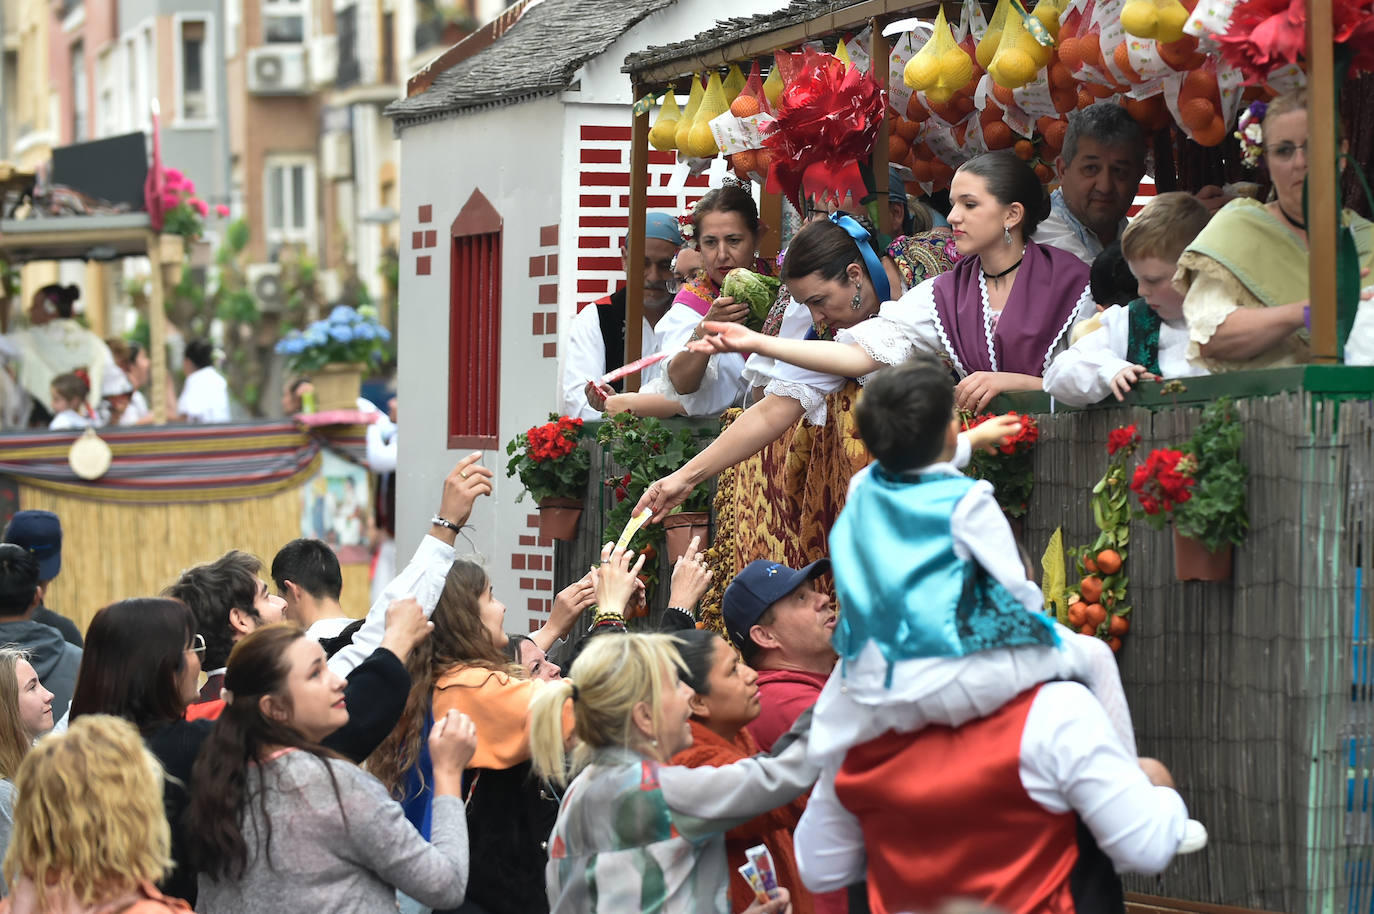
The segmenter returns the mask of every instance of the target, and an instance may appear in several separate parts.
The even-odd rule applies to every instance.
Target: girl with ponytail
[[[548,684],[536,695],[531,710],[531,743],[535,772],[559,784],[568,783],[548,846],[547,884],[550,908],[556,914],[590,911],[730,913],[724,832],[805,793],[819,773],[805,759],[808,715],[775,745],[775,756],[749,758],[719,767],[686,768],[670,764],[673,755],[692,744],[690,700],[695,693],[680,677],[688,673],[673,635],[627,634],[595,637],[572,665],[570,677]],[[615,549],[603,563],[598,573],[598,605],[603,608],[623,606],[635,586],[627,552]],[[563,719],[571,710],[576,749],[568,756]],[[786,899],[750,911],[784,911]]]
[[[473,722],[457,712],[442,717],[430,733],[428,746],[433,765],[435,801],[431,844],[419,836],[377,780],[319,744],[348,720],[342,680],[328,669],[323,648],[290,622],[262,627],[238,643],[230,654],[224,684],[227,705],[207,739],[193,769],[188,844],[200,874],[198,910],[206,914],[278,911],[370,912],[394,907],[397,888],[428,905],[451,908],[462,902],[467,881],[468,840],[461,795],[462,773],[476,742]]]

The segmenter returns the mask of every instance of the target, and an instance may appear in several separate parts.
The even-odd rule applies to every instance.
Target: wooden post
[[[1309,301],[1311,309],[1311,336],[1314,361],[1331,363],[1340,360],[1337,332],[1336,271],[1339,206],[1336,158],[1337,153],[1332,8],[1330,0],[1307,0],[1308,120],[1307,225],[1309,257]]]
[[[880,127],[871,161],[874,174],[874,187],[877,198],[877,218],[875,228],[879,238],[890,238],[888,231],[889,208],[891,203],[890,197],[888,152],[891,122],[886,109],[881,114]],[[869,20],[870,32],[870,74],[884,91],[888,87],[890,44],[882,32],[882,25],[877,17]],[[905,204],[905,187],[898,189]]]
[[[148,307],[148,319],[150,334],[150,344],[149,349],[151,381],[150,400],[155,425],[166,424],[166,393],[168,382],[168,372],[166,346],[166,322],[165,305],[166,285],[163,271],[162,248],[160,236],[157,232],[150,231],[148,235],[148,256],[151,264],[152,278],[152,292]]]
[[[630,186],[628,234],[626,245],[628,269],[626,289],[627,295],[626,313],[625,358],[626,364],[648,354],[642,351],[643,299],[644,293],[642,275],[645,252],[645,243],[649,144],[648,143],[650,109],[633,118],[630,157]],[[633,374],[625,379],[625,390],[629,392],[638,391],[640,384],[640,374]],[[636,100],[646,94],[645,86],[635,83],[632,97]]]

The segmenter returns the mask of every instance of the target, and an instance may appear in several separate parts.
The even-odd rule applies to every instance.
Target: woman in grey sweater
[[[200,872],[198,910],[204,914],[298,911],[363,912],[394,911],[396,888],[432,907],[457,907],[464,898],[468,872],[468,841],[461,795],[462,771],[475,749],[475,729],[467,716],[453,712],[437,722],[428,739],[433,768],[435,798],[430,842],[425,842],[377,780],[319,745],[321,740],[347,721],[342,679],[329,671],[323,649],[294,625],[283,623],[263,627],[240,642],[230,655],[224,685],[229,703],[202,749],[193,772],[189,825],[191,852]]]

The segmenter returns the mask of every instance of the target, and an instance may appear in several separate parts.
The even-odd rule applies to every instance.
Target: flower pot
[[[710,514],[706,512],[682,512],[666,516],[663,522],[666,540],[666,548],[669,564],[674,563],[685,554],[694,536],[700,536],[699,547],[703,549],[709,543]]]
[[[311,378],[315,391],[316,411],[323,412],[338,410],[356,410],[365,366],[360,363],[329,363],[311,374]]]
[[[163,233],[158,236],[159,244],[159,259],[163,265],[174,264],[180,264],[183,260],[185,253],[185,242],[180,235],[169,233]]]
[[[1173,535],[1176,578],[1181,581],[1220,581],[1230,579],[1232,572],[1233,546],[1229,542],[1215,552],[1211,552],[1198,540],[1182,535],[1174,527]]]
[[[561,497],[549,497],[540,500],[538,504],[539,514],[539,530],[541,535],[552,539],[567,540],[575,539],[584,504],[582,499]]]

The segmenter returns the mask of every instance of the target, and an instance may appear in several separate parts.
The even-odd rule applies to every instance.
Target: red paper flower
[[[1107,445],[1107,451],[1109,455],[1114,455],[1123,449],[1127,449],[1127,454],[1131,453],[1141,440],[1141,436],[1138,433],[1136,424],[1113,429],[1109,434]]]
[[[1262,83],[1272,71],[1288,64],[1300,62],[1306,53],[1306,15],[1305,0],[1242,0],[1233,9],[1226,33],[1212,36],[1219,42],[1222,58],[1245,75],[1247,84]],[[1349,44],[1354,54],[1351,66],[1352,73],[1374,70],[1374,17],[1368,0],[1332,0],[1333,37],[1336,44]]]
[[[765,128],[764,145],[774,152],[768,175],[768,191],[784,194],[801,208],[804,196],[841,201],[851,193],[856,203],[867,194],[857,162],[869,159],[879,132],[886,104],[886,94],[870,75],[831,56],[805,47],[800,66],[788,82],[779,101],[776,120]]]

